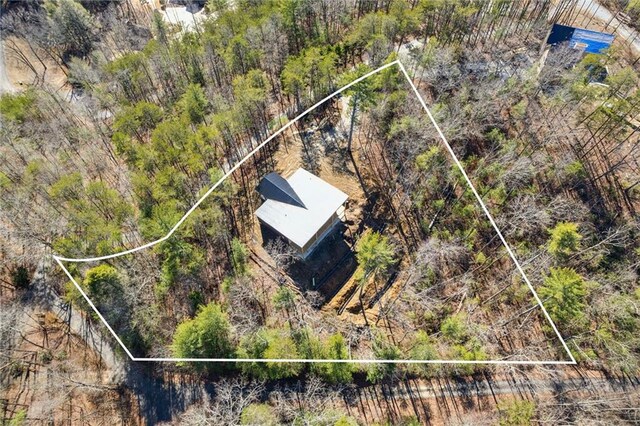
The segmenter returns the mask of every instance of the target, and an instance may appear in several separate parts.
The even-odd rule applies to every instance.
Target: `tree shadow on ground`
[[[205,381],[200,377],[196,375],[177,374],[154,363],[148,364],[132,363],[127,368],[124,384],[133,394],[136,399],[140,414],[146,424],[151,425],[165,421],[169,421],[186,411],[190,405],[203,400],[205,395],[213,396],[216,384]]]

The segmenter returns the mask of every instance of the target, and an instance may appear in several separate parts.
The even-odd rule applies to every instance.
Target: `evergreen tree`
[[[289,329],[261,329],[257,333],[245,337],[238,348],[238,358],[269,359],[300,359],[301,357],[295,342],[291,336]],[[265,379],[281,379],[295,376],[301,372],[303,364],[294,362],[280,362],[268,361],[270,362],[248,363],[242,363],[241,368],[255,377]]]
[[[245,275],[247,272],[248,265],[247,265],[249,254],[248,250],[239,238],[234,238],[231,242],[231,252],[232,264],[236,275],[238,276]]]
[[[586,284],[583,278],[572,269],[568,268],[551,268],[549,275],[544,278],[544,285],[539,289],[539,293],[548,312],[553,320],[563,324],[568,324],[577,320],[581,319],[584,314],[584,300],[586,293]]]
[[[181,106],[189,121],[193,125],[197,125],[205,121],[208,102],[203,89],[198,84],[189,84],[185,92],[180,101]]]
[[[87,294],[94,304],[99,306],[108,301],[121,296],[123,291],[120,277],[117,270],[113,267],[105,264],[103,264],[87,270],[82,285],[86,290]]]
[[[179,324],[174,334],[173,341],[171,348],[174,356],[180,358],[233,358],[234,346],[231,340],[231,329],[227,314],[218,303],[213,302],[200,309],[195,318],[183,322]],[[204,364],[196,364],[199,368]]]
[[[370,232],[363,235],[357,243],[356,252],[356,258],[361,269],[361,275],[358,280],[359,282],[359,300],[363,316],[368,326],[368,321],[365,310],[363,296],[364,288],[371,278],[376,279],[380,274],[384,274],[387,270],[395,261],[395,249],[389,242],[387,237],[377,232]]]
[[[45,6],[50,13],[55,33],[57,37],[57,41],[61,46],[63,60],[69,55],[84,56],[91,51],[95,34],[96,23],[90,15],[82,5],[74,0],[50,0],[45,3]]]
[[[549,252],[556,256],[567,256],[575,252],[579,247],[582,237],[578,232],[578,225],[574,223],[562,222],[556,225],[550,232],[551,236],[549,243]]]
[[[326,380],[332,383],[349,383],[352,379],[353,368],[352,364],[346,363],[327,363],[323,375]],[[348,347],[343,336],[339,332],[329,337],[326,342],[326,357],[329,359],[334,359],[345,360],[349,359]]]
[[[358,242],[356,250],[356,257],[360,266],[363,267],[364,275],[368,276],[385,273],[391,265],[395,262],[396,254],[394,246],[389,242],[389,238],[375,231],[364,234]]]

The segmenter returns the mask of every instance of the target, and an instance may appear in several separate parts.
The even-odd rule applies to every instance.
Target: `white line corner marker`
[[[255,148],[236,164],[215,183],[184,215],[164,237],[135,248],[104,256],[84,258],[69,258],[53,255],[54,259],[62,269],[98,316],[131,360],[136,361],[167,362],[250,362],[323,363],[361,363],[365,364],[378,363],[431,364],[471,364],[494,365],[573,365],[577,363],[566,343],[547,311],[512,250],[494,220],[491,214],[474,186],[420,94],[403,65],[398,59],[376,69],[358,78],[324,98],[287,123]],[[551,360],[547,361],[526,360],[403,360],[359,359],[265,359],[231,358],[143,358],[134,357],[62,262],[84,263],[105,260],[115,258],[136,252],[153,246],[167,240],[197,207],[227,178],[264,146],[313,110],[325,102],[363,80],[377,73],[394,65],[398,65],[458,168],[466,181],[517,268],[530,290],[567,354],[570,361]]]

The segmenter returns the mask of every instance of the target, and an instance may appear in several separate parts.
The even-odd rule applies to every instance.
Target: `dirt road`
[[[43,260],[38,266],[32,279],[31,296],[33,302],[38,306],[46,308],[67,324],[71,332],[82,338],[87,345],[102,358],[105,365],[111,373],[110,381],[116,383],[123,380],[124,371],[126,366],[123,356],[117,354],[114,350],[111,342],[101,333],[102,323],[97,327],[92,324],[80,310],[74,308],[60,297],[48,283],[48,276],[52,267],[49,261]]]
[[[629,27],[623,23],[604,6],[595,0],[578,0],[578,5],[581,9],[599,20],[604,22],[606,25],[602,31],[614,33],[619,37],[623,38],[636,53],[640,54],[640,34],[635,30]]]
[[[3,44],[2,40],[0,38],[0,94],[9,93],[13,92],[14,89],[9,80],[7,74],[5,62],[6,61]]]
[[[391,420],[398,421],[407,416],[416,416],[421,423],[433,425],[446,424],[489,424],[500,402],[514,398],[538,401],[537,404],[553,403],[554,399],[585,401],[592,404],[599,400],[608,400],[614,398],[629,401],[623,407],[628,406],[632,417],[640,414],[633,406],[633,401],[640,397],[640,380],[636,377],[608,377],[598,372],[563,367],[552,371],[510,371],[496,372],[496,376],[486,375],[479,375],[472,377],[435,378],[428,380],[409,379],[400,381],[394,385],[383,385],[355,388],[346,400],[352,401],[351,409],[357,410],[359,415],[369,423]]]
[[[422,380],[406,379],[390,385],[375,385],[351,388],[345,395],[334,402],[349,411],[357,411],[359,417],[370,423],[390,419],[398,420],[407,415],[417,416],[424,423],[441,424],[447,419],[457,418],[462,420],[470,413],[494,410],[499,401],[513,397],[539,400],[553,398],[557,395],[585,395],[595,397],[603,395],[619,395],[633,397],[640,394],[640,380],[636,377],[610,377],[597,372],[565,367],[551,370],[539,370],[497,369],[494,375],[482,375]],[[129,361],[115,352],[109,337],[102,334],[101,325],[90,325],[83,314],[69,307],[50,287],[48,274],[52,272],[47,262],[41,262],[33,280],[31,301],[35,304],[48,307],[67,323],[73,332],[79,336],[94,350],[100,354],[111,373],[111,383],[120,383],[135,395],[138,411],[147,424],[175,420],[191,405],[201,400],[205,394],[215,395],[216,384],[193,375],[175,373],[161,364],[142,364]]]

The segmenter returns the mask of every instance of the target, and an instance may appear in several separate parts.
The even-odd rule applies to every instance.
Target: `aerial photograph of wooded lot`
[[[0,0],[0,425],[22,425],[604,425],[640,424],[640,0]]]

